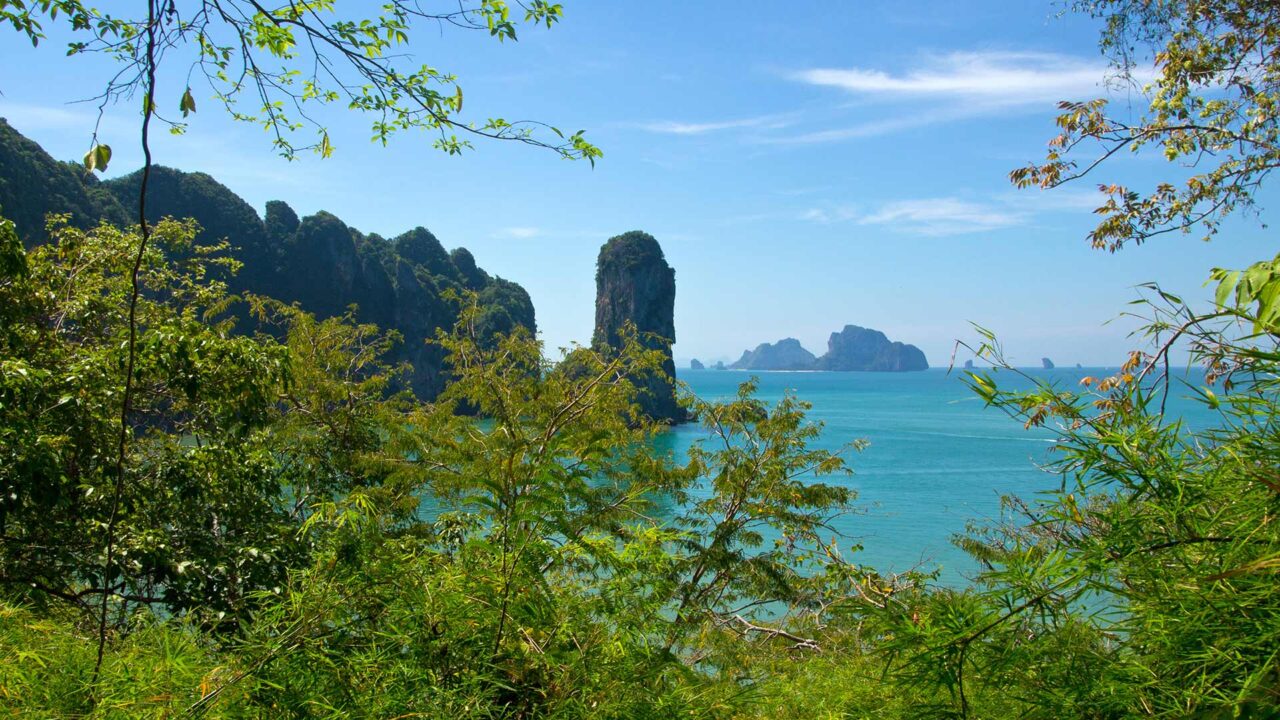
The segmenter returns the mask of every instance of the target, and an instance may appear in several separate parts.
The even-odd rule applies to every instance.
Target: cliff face
[[[786,338],[773,344],[763,343],[751,351],[745,351],[740,359],[728,367],[734,369],[772,371],[795,370],[812,370],[817,360],[814,355],[802,347],[799,341],[793,338]]]
[[[675,371],[671,348],[675,340],[674,321],[675,275],[656,240],[645,232],[633,231],[607,240],[598,257],[596,278],[597,288],[594,347],[607,352],[622,346],[621,331],[628,322],[633,323],[641,336],[640,340],[648,348],[662,352],[665,358],[661,371],[632,379],[640,391],[639,403],[643,412],[652,419],[665,422],[681,422],[687,419],[685,410],[677,404],[674,385]]]
[[[898,342],[891,342],[882,332],[848,324],[842,331],[831,334],[828,344],[828,352],[816,362],[818,369],[841,371],[908,371],[927,370],[928,364],[923,352],[914,346]]]
[[[447,382],[442,353],[426,341],[456,322],[456,310],[441,298],[446,290],[477,292],[481,304],[481,334],[508,333],[520,326],[536,331],[533,305],[520,285],[486,274],[464,248],[448,252],[426,228],[414,228],[391,241],[357,231],[325,211],[302,219],[283,201],[268,202],[264,219],[248,203],[207,174],[153,166],[148,193],[148,208],[151,221],[165,216],[195,218],[202,228],[202,243],[228,239],[244,266],[238,275],[227,279],[232,292],[248,291],[299,304],[321,318],[342,314],[355,303],[357,320],[400,332],[404,339],[390,359],[412,364],[411,387],[421,399],[433,399]],[[50,212],[71,213],[71,223],[84,228],[103,220],[116,224],[134,224],[141,172],[102,182],[72,163],[58,163],[0,118],[0,213],[13,220],[27,245],[45,241],[44,216]]]

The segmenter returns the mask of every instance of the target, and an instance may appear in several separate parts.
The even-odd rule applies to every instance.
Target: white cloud
[[[759,141],[766,144],[813,144],[865,138],[887,135],[901,131],[975,116],[984,113],[975,109],[952,109],[944,112],[917,113],[873,121],[862,122],[843,127],[809,132],[795,135],[767,138]]]
[[[998,104],[1020,104],[1095,97],[1106,90],[1107,65],[1099,61],[1058,54],[1027,52],[954,52],[929,58],[922,66],[895,73],[869,68],[812,68],[793,73],[792,79],[812,85],[838,88],[862,96],[896,98],[924,97],[973,100]]]
[[[858,224],[871,225],[886,225],[906,233],[933,236],[965,234],[995,230],[1019,224],[1025,220],[1025,215],[995,206],[964,201],[954,198],[934,198],[930,199],[905,200],[886,203],[875,212],[857,219]]]
[[[997,230],[1021,224],[1028,219],[1027,213],[1002,205],[971,202],[949,197],[892,201],[886,202],[867,213],[848,206],[808,209],[799,214],[801,220],[823,224],[851,222],[861,225],[883,225],[899,233],[928,236],[942,236],[968,234]]]
[[[1059,211],[1074,212],[1085,211],[1092,212],[1105,203],[1110,196],[1095,187],[1060,187],[1048,189],[1030,188],[1017,190],[1001,196],[1000,200],[1011,205],[1022,207],[1034,211]]]
[[[1107,95],[1121,86],[1103,61],[1053,53],[970,51],[928,56],[914,66],[895,71],[866,67],[804,69],[787,75],[791,80],[815,86],[836,88],[856,97],[859,113],[865,116],[875,104],[893,106],[873,117],[842,126],[788,135],[775,135],[758,141],[771,144],[816,144],[877,137],[908,130],[998,114],[1052,109],[1057,101],[1089,99]],[[1131,78],[1135,84],[1151,79],[1151,71],[1136,71]]]
[[[829,224],[857,219],[860,215],[850,207],[833,207],[831,208],[808,208],[800,214],[799,219],[822,224]]]
[[[541,235],[542,231],[538,228],[534,227],[508,227],[502,229],[495,233],[495,237],[510,239],[529,239]]]
[[[656,121],[639,125],[640,129],[655,133],[683,135],[697,135],[726,130],[754,128],[759,129],[777,129],[789,126],[790,121],[780,114],[720,121],[702,122]]]

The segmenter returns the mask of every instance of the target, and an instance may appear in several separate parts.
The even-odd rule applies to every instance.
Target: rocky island
[[[705,370],[705,365],[696,358],[691,360],[690,365],[691,370]]]
[[[740,359],[728,367],[732,369],[757,370],[813,370],[817,357],[802,347],[799,341],[793,338],[786,338],[773,344],[762,343],[753,350],[744,351]]]
[[[854,325],[846,325],[844,329],[831,335],[828,342],[828,352],[818,360],[817,368],[822,370],[887,372],[920,371],[929,369],[924,353],[915,346],[889,340],[882,332]]]
[[[728,367],[734,369],[765,371],[785,371],[808,370],[889,372],[919,371],[929,369],[924,353],[913,345],[889,340],[882,332],[854,325],[847,325],[843,330],[831,334],[826,355],[816,357],[793,338],[787,338],[772,344],[762,343],[753,350],[744,351],[741,358]]]

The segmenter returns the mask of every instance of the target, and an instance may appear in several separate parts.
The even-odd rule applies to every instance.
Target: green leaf
[[[87,170],[93,171],[96,170],[104,173],[112,156],[112,152],[110,146],[103,144],[96,144],[84,155],[83,162]]]
[[[180,102],[180,109],[183,116],[186,117],[191,112],[196,112],[196,104],[189,87],[185,91]]]
[[[1220,280],[1218,287],[1215,294],[1215,303],[1220,307],[1225,307],[1228,297],[1237,285],[1240,275],[1239,271],[1223,272],[1220,274],[1215,270],[1216,279]]]
[[[456,112],[461,112],[463,107],[463,92],[461,86],[455,86],[456,90],[455,96],[456,102]]]

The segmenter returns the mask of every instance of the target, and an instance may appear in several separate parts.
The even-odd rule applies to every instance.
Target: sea
[[[824,425],[815,446],[836,451],[857,438],[869,442],[865,450],[845,456],[854,475],[826,477],[823,481],[844,484],[857,492],[857,512],[836,520],[835,527],[845,538],[841,547],[862,546],[852,559],[886,573],[917,569],[937,571],[939,585],[962,586],[977,571],[977,563],[954,544],[953,539],[971,524],[999,520],[1002,495],[1013,494],[1029,500],[1062,486],[1063,478],[1047,469],[1054,456],[1055,434],[1049,428],[1027,428],[997,408],[989,407],[967,387],[959,370],[932,369],[919,372],[885,373],[859,372],[752,372],[721,370],[678,370],[677,377],[698,397],[708,400],[733,398],[739,384],[753,376],[759,380],[757,396],[772,403],[789,391],[812,405],[808,418]],[[994,373],[1001,388],[1028,389],[1035,378],[1049,381],[1065,388],[1078,388],[1083,377],[1115,375],[1116,368],[1043,369]],[[1165,416],[1185,418],[1191,426],[1206,426],[1214,422],[1214,412],[1195,399],[1191,386],[1203,385],[1203,376],[1192,370],[1172,384]],[[709,438],[708,431],[694,423],[672,427],[655,440],[655,450],[682,456],[692,444]]]

